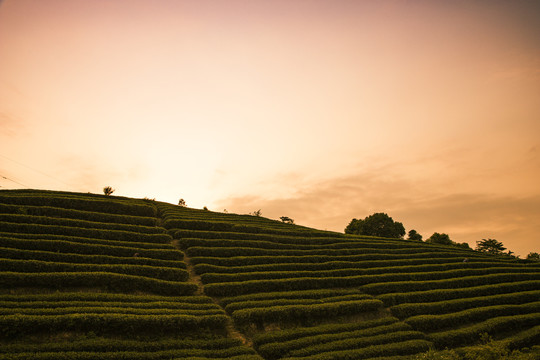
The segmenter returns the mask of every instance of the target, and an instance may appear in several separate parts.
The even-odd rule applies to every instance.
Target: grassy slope
[[[472,251],[403,240],[347,236],[247,215],[226,214],[180,207],[158,202],[88,194],[22,190],[0,192],[0,337],[0,358],[27,358],[30,350],[35,358],[138,358],[142,359],[197,358],[317,358],[326,359],[404,356],[425,351],[429,348],[453,348],[478,344],[482,333],[488,333],[501,343],[517,349],[537,344],[540,338],[540,267],[536,264],[487,256]]]

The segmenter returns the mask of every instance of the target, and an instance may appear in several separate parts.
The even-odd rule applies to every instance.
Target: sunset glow
[[[453,241],[474,243],[483,238],[494,238],[522,257],[540,249],[540,21],[540,3],[535,1],[277,0],[187,1],[115,0],[5,0],[0,3],[0,189],[33,188],[100,193],[107,184],[116,189],[115,195],[150,198],[175,203],[182,197],[190,207],[247,214],[261,208],[263,216],[276,219],[286,214],[298,224],[342,232],[350,220],[382,211],[428,238],[434,231],[448,233]]]

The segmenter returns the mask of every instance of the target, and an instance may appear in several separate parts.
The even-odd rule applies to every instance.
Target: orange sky
[[[106,185],[114,186],[118,195],[153,198],[174,203],[183,197],[189,206],[245,213],[261,209],[264,216],[275,218],[285,215],[304,225],[341,232],[351,219],[382,211],[428,238],[434,231],[448,233],[454,241],[471,243],[484,238],[495,238],[520,255],[540,250],[540,45],[539,3],[535,1],[287,0],[180,1],[122,0],[4,0],[0,7],[0,189],[24,187],[99,192]]]

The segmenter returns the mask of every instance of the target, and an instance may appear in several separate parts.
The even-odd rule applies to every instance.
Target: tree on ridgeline
[[[181,198],[178,203],[178,205],[182,207],[186,207],[186,203],[184,199],[182,198]]]
[[[408,232],[408,240],[421,241],[422,241],[422,235],[417,232],[416,230],[412,229]]]
[[[453,245],[455,244],[450,238],[448,234],[435,232],[435,233],[430,236],[426,241],[426,243],[438,244],[447,245]]]
[[[283,223],[294,224],[294,220],[293,219],[286,216],[281,216],[280,218]]]
[[[103,188],[103,193],[108,196],[109,196],[116,190],[109,186],[107,186]]]
[[[362,235],[402,239],[405,234],[405,229],[402,223],[396,222],[389,216],[385,213],[375,213],[363,219],[352,219],[348,226],[345,229],[345,233],[348,234]]]
[[[540,261],[540,254],[536,252],[531,252],[527,255],[526,259],[529,260],[536,261]]]
[[[503,243],[496,240],[497,239],[493,239],[487,238],[489,239],[482,239],[481,241],[477,241],[476,244],[476,248],[475,250],[495,255],[499,255],[503,254],[506,249],[506,247],[504,247]]]

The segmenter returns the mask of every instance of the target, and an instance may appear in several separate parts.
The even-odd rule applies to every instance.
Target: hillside
[[[526,349],[540,344],[540,264],[495,257],[464,249],[405,240],[361,237],[313,229],[255,216],[219,213],[182,207],[160,202],[101,195],[31,190],[2,190],[0,196],[0,359],[314,359],[412,359],[430,349],[453,349],[462,354],[485,342],[486,333],[492,338],[491,344],[529,354]]]

